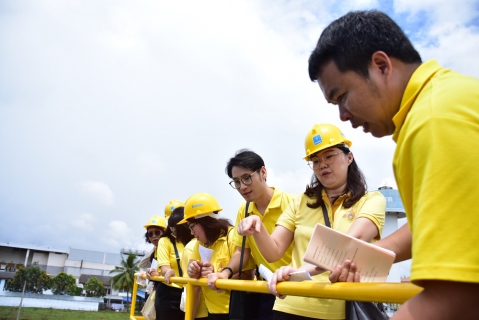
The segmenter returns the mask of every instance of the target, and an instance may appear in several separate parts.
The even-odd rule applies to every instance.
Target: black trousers
[[[155,307],[156,311],[156,320],[184,320],[185,314],[180,308],[180,303],[181,299],[182,289],[177,288],[173,287],[167,285],[162,282],[157,282],[156,293]]]
[[[278,311],[273,311],[274,315],[274,320],[302,320],[311,319],[318,320],[320,319],[315,319],[313,318],[300,316],[298,315],[290,314]]]
[[[271,294],[260,294],[259,304],[258,319],[259,320],[273,320],[274,316],[273,309],[276,298],[277,297]]]
[[[229,320],[229,314],[212,314],[208,313],[208,320]]]

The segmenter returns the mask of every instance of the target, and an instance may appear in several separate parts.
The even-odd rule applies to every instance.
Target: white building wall
[[[47,252],[34,252],[32,256],[32,264],[35,265],[35,264],[42,265],[47,265],[49,253]]]
[[[22,303],[22,307],[50,308],[61,309],[91,311],[98,311],[99,303],[103,302],[103,298],[71,297],[44,295],[25,294]],[[21,293],[8,293],[4,292],[0,294],[0,306],[18,307],[20,305]]]
[[[387,213],[386,216],[385,226],[384,226],[382,234],[382,238],[384,238],[388,236],[398,229],[398,219],[397,214],[393,213]],[[392,266],[386,281],[389,282],[401,282],[401,270],[399,262],[392,265]]]
[[[48,256],[47,265],[50,266],[59,267],[63,267],[68,256],[64,253],[58,254],[60,253],[50,252]]]

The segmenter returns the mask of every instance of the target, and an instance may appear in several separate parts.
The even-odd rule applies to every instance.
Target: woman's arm
[[[266,229],[258,216],[253,215],[242,220],[237,227],[238,234],[245,236],[253,235],[255,241],[261,253],[268,262],[274,262],[282,258],[284,254],[293,240],[294,233],[282,226],[276,226],[271,236]]]
[[[169,284],[170,284],[170,277],[174,277],[175,275],[175,271],[168,265],[167,265],[159,267],[161,268],[161,272],[165,279],[165,282]]]
[[[356,238],[364,241],[369,242],[375,238],[379,233],[377,226],[369,219],[364,217],[360,217],[354,221],[347,233],[349,235]]]

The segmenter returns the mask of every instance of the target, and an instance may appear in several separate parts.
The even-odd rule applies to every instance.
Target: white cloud
[[[290,193],[295,194],[303,193],[310,182],[313,171],[308,167],[304,161],[304,168],[299,170],[295,172],[288,171],[284,172],[277,172],[272,168],[268,168],[268,185],[276,187],[283,191]]]
[[[84,213],[80,214],[71,220],[71,224],[73,227],[81,229],[89,232],[93,230],[94,226],[93,224],[95,220],[93,215],[88,213]]]
[[[140,172],[143,176],[147,176],[156,175],[164,173],[165,169],[165,164],[161,161],[160,157],[152,153],[143,153],[138,155],[137,160],[138,165],[140,170]]]
[[[98,202],[105,205],[114,205],[114,195],[109,186],[105,182],[99,181],[84,181],[80,183],[81,187],[81,191],[85,194],[94,199]]]
[[[108,223],[108,228],[105,229],[103,233],[102,240],[105,244],[115,247],[120,248],[128,247],[128,248],[132,249],[132,239],[135,235],[130,228],[126,222],[117,220],[113,220]],[[140,235],[139,231],[137,234]]]

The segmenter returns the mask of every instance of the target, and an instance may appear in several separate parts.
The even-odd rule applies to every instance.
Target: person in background
[[[185,218],[179,224],[187,224],[197,241],[189,261],[188,270],[188,275],[192,278],[206,278],[210,274],[214,272],[220,272],[227,266],[229,261],[236,250],[236,246],[233,242],[233,227],[228,219],[218,218],[218,212],[222,210],[217,201],[212,195],[205,193],[199,193],[191,196],[185,203]],[[202,287],[202,290],[208,311],[208,320],[229,320],[229,303],[230,291],[226,290],[219,292],[208,287]],[[210,249],[212,254],[208,261],[203,261],[203,257],[200,254],[200,246]],[[245,264],[244,269],[251,272],[254,268],[254,263]]]
[[[229,184],[234,189],[244,198],[238,210],[236,221],[236,225],[245,218],[245,214],[246,202],[250,202],[248,210],[248,214],[257,216],[262,222],[269,234],[273,231],[275,227],[276,221],[289,203],[292,195],[273,187],[268,186],[267,181],[267,171],[263,159],[255,152],[245,149],[241,149],[236,152],[235,156],[229,159],[225,170],[227,174],[232,180]],[[281,258],[275,262],[268,262],[261,253],[253,237],[248,236],[245,243],[244,265],[248,263],[250,257],[252,256],[258,268],[262,263],[270,270],[274,271],[282,266],[291,264],[292,243]],[[208,277],[208,284],[212,289],[216,289],[215,285],[216,279],[227,279],[230,275],[238,272],[243,238],[235,230],[233,233],[233,242],[236,246],[235,252],[226,267],[222,272],[211,273]],[[259,320],[273,320],[273,313],[272,309],[275,301],[275,296],[270,294],[262,294],[260,303]]]
[[[473,248],[479,243],[477,197],[479,150],[474,146],[479,137],[479,79],[466,76],[442,67],[436,60],[422,61],[420,56],[400,27],[384,13],[377,11],[353,11],[337,19],[324,29],[309,59],[309,76],[312,81],[317,81],[327,101],[338,106],[341,121],[350,121],[353,127],[359,127],[377,137],[392,135],[397,145],[393,163],[397,184],[409,223],[375,244],[396,252],[396,262],[412,258],[411,281],[424,289],[406,302],[392,319],[478,319],[477,307],[479,287],[479,250]],[[348,260],[331,274],[331,280],[359,280]]]
[[[274,307],[274,319],[279,320],[302,319],[345,319],[345,302],[341,300],[279,295],[276,289],[276,282],[287,281],[291,272],[304,269],[308,270],[315,281],[329,282],[328,272],[320,274],[313,265],[303,263],[302,259],[316,224],[326,225],[325,217],[326,215],[332,228],[368,242],[380,238],[385,219],[386,200],[380,192],[368,192],[364,176],[360,170],[350,149],[352,144],[336,126],[329,124],[316,124],[308,133],[305,140],[305,158],[314,173],[311,180],[304,193],[291,200],[290,204],[277,221],[275,230],[270,235],[257,215],[252,215],[241,221],[237,228],[240,235],[253,236],[263,256],[269,261],[275,261],[281,258],[294,240],[291,266],[279,268],[268,282],[270,291],[281,299],[276,299]]]
[[[151,251],[143,257],[139,264],[139,268],[150,268],[153,259],[156,259],[156,253],[158,242],[160,238],[164,233],[167,227],[165,219],[157,215],[151,217],[144,227],[146,230],[145,237],[145,241],[154,245]]]
[[[165,220],[166,219],[168,219],[173,211],[175,209],[179,207],[184,207],[184,203],[182,201],[173,199],[167,203],[164,209]]]
[[[181,296],[183,285],[179,284],[170,283],[168,279],[176,274],[182,276],[183,272],[181,271],[180,260],[184,247],[192,238],[191,234],[187,226],[176,224],[184,218],[184,207],[176,207],[173,211],[168,220],[168,228],[163,236],[158,243],[157,258],[159,271],[165,278],[166,283],[158,282],[156,292],[155,309],[156,307],[157,320],[176,320],[184,319],[184,313],[180,308]],[[159,276],[158,270],[152,270],[149,276]]]

